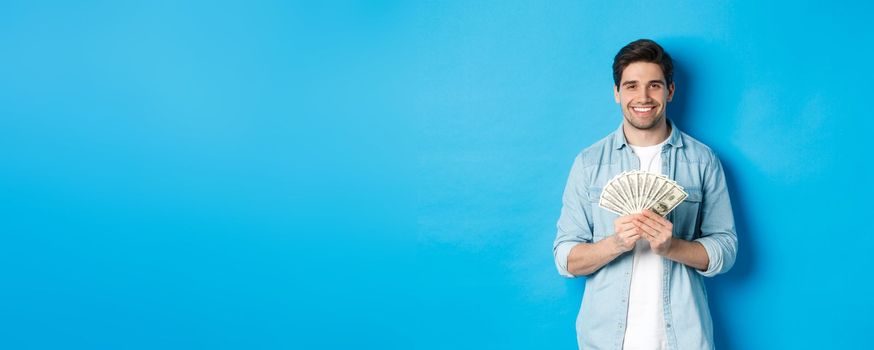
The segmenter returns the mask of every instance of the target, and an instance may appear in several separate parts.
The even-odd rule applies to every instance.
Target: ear
[[[621,103],[620,102],[620,99],[619,88],[614,83],[614,99],[617,104]]]
[[[675,88],[674,82],[672,82],[668,88],[669,92],[667,98],[667,102],[671,102],[674,94]]]

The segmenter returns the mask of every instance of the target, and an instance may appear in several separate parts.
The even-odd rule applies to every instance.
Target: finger
[[[657,241],[657,237],[653,235],[648,233],[645,233],[641,235],[641,238],[646,240],[650,242],[654,242]]]
[[[656,219],[654,219],[648,216],[643,216],[641,220],[638,221],[638,225],[646,225],[657,230],[662,231],[666,230],[670,226],[667,226],[662,222]]]
[[[657,226],[650,220],[638,220],[637,223],[639,228],[644,232],[651,236],[656,237],[663,235],[664,231],[663,227]]]
[[[634,215],[626,215],[618,218],[616,222],[618,224],[623,224],[631,222],[634,218]]]
[[[628,222],[626,223],[620,224],[615,226],[615,232],[618,233],[630,230],[634,228],[635,224],[632,222]]]
[[[635,242],[642,238],[641,234],[637,233],[634,233],[623,238],[623,240],[630,244]]]
[[[618,236],[623,237],[627,237],[638,233],[634,231],[636,230],[632,228],[632,229],[627,230],[623,230],[617,233]]]
[[[633,229],[633,228],[637,226],[635,225],[634,221],[628,221],[630,222],[621,225],[621,230],[625,231]]]
[[[651,220],[655,221],[658,225],[662,226],[666,226],[669,222],[668,220],[661,216],[647,209],[643,211],[643,216]]]
[[[641,234],[645,233],[645,228],[641,226],[642,225],[638,222],[636,222],[635,221],[634,226],[631,230],[631,231],[636,233]]]
[[[658,243],[664,241],[664,237],[660,232],[653,230],[647,230],[642,233],[642,238],[643,238],[652,243]]]
[[[621,232],[628,229],[628,227],[629,223],[625,223],[615,222],[614,225],[614,232],[617,233]]]
[[[644,217],[634,222],[636,226],[643,228],[648,228],[658,230],[663,227],[653,220],[650,219],[646,217]]]
[[[641,236],[641,232],[637,232],[636,230],[628,230],[630,231],[625,231],[619,234],[619,237],[623,239],[624,240],[635,240]]]
[[[657,241],[658,239],[657,235],[650,232],[645,232],[641,233],[641,238],[645,239],[652,242],[653,241]]]
[[[659,225],[663,225],[663,220],[666,220],[660,216],[661,215],[656,214],[650,210],[643,210],[642,215],[645,219],[654,221],[658,223]]]

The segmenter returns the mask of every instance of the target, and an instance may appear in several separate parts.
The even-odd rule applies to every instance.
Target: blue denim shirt
[[[714,349],[712,324],[703,277],[709,277],[728,271],[734,263],[737,252],[737,239],[732,211],[724,173],[720,162],[710,148],[679,130],[671,122],[672,131],[661,151],[662,172],[685,188],[689,196],[666,217],[673,223],[673,237],[700,242],[708,253],[709,267],[703,271],[663,258],[663,276],[664,318],[669,349]],[[555,263],[560,274],[567,277],[575,277],[567,271],[567,257],[576,244],[597,242],[614,234],[613,222],[619,216],[598,206],[601,189],[614,176],[624,171],[639,170],[639,160],[628,145],[621,126],[618,130],[582,151],[574,161],[563,196],[563,205],[557,225],[557,234],[553,248]],[[631,251],[621,255],[587,277],[582,303],[577,319],[578,344],[581,349],[622,349],[626,322],[633,256]]]

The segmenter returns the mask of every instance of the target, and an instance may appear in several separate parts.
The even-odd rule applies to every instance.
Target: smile
[[[645,113],[650,111],[655,107],[633,107],[632,109],[636,112],[641,113]]]

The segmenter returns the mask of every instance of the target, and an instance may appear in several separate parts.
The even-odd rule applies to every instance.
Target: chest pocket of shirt
[[[597,242],[613,233],[613,222],[618,216],[618,215],[599,206],[600,196],[602,191],[602,187],[588,187],[589,198],[589,202],[591,217],[593,237],[593,241]]]
[[[671,219],[674,229],[674,235],[685,240],[691,240],[699,237],[699,220],[702,198],[702,191],[698,188],[684,188],[688,195],[674,210],[671,214]],[[694,227],[694,230],[689,230],[690,227]]]

